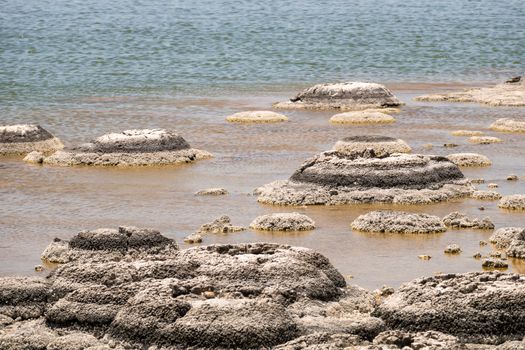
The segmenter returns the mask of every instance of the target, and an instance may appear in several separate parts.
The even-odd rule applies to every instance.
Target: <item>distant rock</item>
[[[462,251],[459,245],[455,244],[451,244],[447,246],[446,245],[444,252],[446,254],[460,254]]]
[[[492,165],[491,160],[487,157],[483,155],[474,153],[454,153],[456,154],[451,154],[446,157],[449,159],[455,164],[462,167],[484,167]]]
[[[9,125],[7,126],[0,126],[0,156],[7,155],[25,155],[34,151],[49,153],[63,148],[63,145],[61,141],[39,125]]]
[[[521,80],[514,83],[509,83],[499,84],[492,87],[478,88],[469,89],[462,91],[449,93],[426,95],[415,98],[418,101],[423,101],[434,102],[438,101],[451,102],[474,102],[491,106],[525,106],[525,81]]]
[[[451,132],[451,135],[456,136],[481,136],[485,134],[481,131],[467,130],[456,130]]]
[[[503,197],[500,193],[493,191],[485,191],[479,190],[472,193],[472,198],[480,200],[498,200]]]
[[[103,135],[89,143],[78,146],[71,149],[57,152],[48,157],[44,158],[43,163],[64,166],[86,165],[97,166],[140,166],[190,163],[197,160],[210,158],[211,154],[205,151],[190,148],[189,144],[173,130],[157,129],[145,129],[141,130],[127,130],[122,132]]]
[[[334,115],[330,119],[330,123],[343,124],[387,124],[395,122],[395,118],[385,113],[373,111],[365,110],[361,111],[346,112]]]
[[[457,212],[454,212],[449,214],[443,218],[443,222],[445,226],[457,229],[462,229],[467,228],[485,230],[491,230],[495,227],[492,221],[488,218],[481,219],[477,218],[470,218],[465,214]]]
[[[426,214],[392,211],[373,211],[360,216],[351,223],[351,229],[364,232],[387,233],[416,234],[438,233],[446,231],[446,228],[439,217]]]
[[[315,223],[312,219],[305,215],[294,212],[292,213],[276,213],[259,216],[250,224],[250,228],[259,230],[272,231],[303,231],[315,229]]]
[[[306,89],[302,91],[288,101],[274,104],[274,108],[289,109],[328,109],[351,110],[361,110],[373,108],[384,108],[397,107],[403,104],[384,86],[376,83],[352,82],[338,83],[319,84]]]
[[[240,226],[235,226],[231,224],[231,220],[228,216],[224,215],[209,223],[203,224],[196,233],[201,235],[210,234],[229,233],[243,231],[247,228]]]
[[[236,113],[227,117],[226,120],[230,122],[239,123],[271,123],[288,121],[288,117],[282,114],[277,113],[270,111],[248,111]]]
[[[195,193],[195,195],[202,196],[207,196],[211,195],[212,196],[223,195],[227,195],[228,193],[228,191],[226,189],[222,188],[211,188],[207,189],[199,190],[199,191]]]
[[[500,138],[488,136],[473,136],[468,139],[470,143],[477,144],[486,144],[499,143],[503,142]]]
[[[509,118],[502,118],[491,124],[490,129],[498,131],[509,132],[525,132],[525,120],[517,120]]]
[[[507,256],[515,258],[524,259],[525,259],[525,229],[522,230],[522,231],[516,234],[511,238],[509,243],[508,244],[506,251]]]
[[[500,200],[498,204],[498,207],[505,209],[518,210],[525,210],[525,194],[513,194],[515,195],[511,195],[503,196]]]
[[[508,180],[506,181],[517,181],[519,179],[517,175],[513,174],[509,175],[508,175],[506,179]]]

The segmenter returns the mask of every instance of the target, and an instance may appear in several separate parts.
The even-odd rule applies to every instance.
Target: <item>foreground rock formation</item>
[[[416,98],[416,100],[434,102],[438,101],[451,102],[474,102],[494,106],[525,106],[525,81],[522,80],[517,82],[510,82],[496,85],[492,87],[468,89],[463,91],[457,92],[438,94],[425,95]]]
[[[446,228],[439,217],[431,215],[396,211],[373,211],[356,218],[351,224],[352,229],[363,232],[386,233],[417,234],[423,234],[438,233],[446,231]]]
[[[315,229],[315,223],[312,219],[305,215],[293,212],[295,213],[276,213],[259,216],[250,224],[250,228],[259,230],[270,231],[303,231]]]
[[[324,152],[307,160],[288,180],[272,182],[255,190],[259,202],[278,205],[300,205],[364,203],[380,202],[385,203],[420,204],[438,202],[469,195],[475,190],[465,178],[457,166],[444,157],[436,156],[400,154],[391,152],[399,152],[398,146],[405,147],[392,138],[379,139],[375,137],[364,136],[344,139],[336,144],[336,150]]]
[[[336,83],[319,84],[306,89],[300,92],[289,101],[274,104],[274,108],[289,109],[328,109],[351,110],[361,110],[373,108],[384,108],[397,107],[403,104],[384,86],[376,83],[352,82]]]
[[[490,127],[493,130],[507,132],[525,132],[525,121],[522,121],[509,118],[502,118],[493,123]]]
[[[197,160],[210,158],[211,154],[205,151],[190,148],[189,144],[173,130],[157,129],[146,129],[142,130],[127,130],[122,132],[103,135],[89,143],[80,145],[71,149],[57,152],[48,157],[43,157],[43,163],[64,166],[86,165],[97,166],[139,166],[189,163]]]
[[[34,151],[45,153],[51,153],[64,147],[61,141],[39,125],[9,125],[7,126],[0,126],[0,155],[24,155]]]
[[[270,111],[248,111],[246,112],[239,112],[234,114],[227,117],[226,120],[230,122],[241,123],[271,123],[288,121],[288,117],[282,114],[277,113]]]

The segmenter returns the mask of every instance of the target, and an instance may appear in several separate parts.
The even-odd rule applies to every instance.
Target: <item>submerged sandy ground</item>
[[[490,168],[462,168],[467,176],[486,179],[486,183],[477,186],[484,190],[489,182],[498,183],[500,194],[525,193],[525,135],[493,132],[488,127],[499,118],[523,118],[524,108],[491,108],[470,104],[413,102],[412,97],[437,90],[431,86],[413,90],[408,86],[386,84],[406,104],[394,124],[378,126],[333,125],[328,122],[334,112],[288,111],[289,123],[257,125],[236,125],[225,122],[223,116],[245,110],[268,109],[271,103],[293,95],[293,90],[232,98],[186,98],[90,97],[69,101],[60,107],[44,107],[31,110],[10,110],[3,113],[4,124],[34,122],[42,125],[69,145],[87,141],[95,136],[125,128],[176,128],[193,147],[213,151],[215,158],[186,166],[144,169],[107,169],[43,167],[26,164],[19,158],[2,159],[0,163],[0,194],[2,201],[0,220],[0,275],[32,274],[41,252],[53,237],[69,237],[84,228],[113,227],[120,225],[150,226],[177,240],[184,247],[183,238],[205,223],[225,214],[231,216],[233,224],[247,226],[257,216],[287,209],[257,204],[255,196],[248,195],[254,188],[278,179],[287,179],[306,158],[328,149],[340,138],[357,134],[377,134],[402,138],[413,148],[414,153],[442,154],[473,152],[486,155],[494,162]],[[497,202],[468,199],[428,206],[402,207],[369,205],[330,207],[288,208],[309,216],[316,222],[317,230],[298,233],[271,233],[248,231],[224,235],[206,236],[204,243],[269,241],[313,248],[326,255],[343,274],[353,276],[352,282],[371,289],[386,284],[395,286],[419,276],[442,272],[481,271],[481,261],[471,258],[475,252],[489,253],[491,246],[479,247],[478,242],[489,238],[492,231],[454,230],[424,237],[368,234],[352,232],[349,225],[358,215],[380,208],[391,208],[423,212],[442,217],[453,211],[460,211],[476,217],[490,216],[497,228],[505,226],[525,226],[525,213],[505,211],[497,207]],[[479,130],[502,139],[504,143],[488,145],[471,145],[466,137],[451,136],[449,132],[460,129]],[[224,196],[194,196],[195,191],[210,187],[225,187],[231,194]],[[458,256],[446,256],[442,253],[445,245],[458,243],[464,252]],[[509,271],[525,272],[525,261],[511,261]],[[508,174],[519,174],[520,181],[506,181]],[[422,261],[416,257],[422,254],[432,255],[432,260]],[[443,148],[444,143],[458,144],[453,148]],[[435,146],[431,149],[424,147],[430,143]]]

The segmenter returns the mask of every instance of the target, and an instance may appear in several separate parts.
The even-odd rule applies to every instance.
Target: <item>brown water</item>
[[[486,129],[492,122],[501,117],[525,118],[525,108],[491,108],[469,104],[421,103],[412,101],[413,96],[452,87],[440,85],[390,84],[394,91],[407,104],[396,117],[397,123],[383,126],[349,126],[328,124],[332,112],[286,111],[291,121],[287,123],[262,125],[227,124],[223,119],[231,113],[252,109],[268,109],[271,103],[292,96],[295,90],[214,98],[194,98],[115,96],[88,96],[56,105],[39,108],[10,110],[1,117],[2,124],[31,122],[41,124],[69,145],[85,141],[108,132],[134,128],[175,128],[195,147],[213,152],[215,158],[184,166],[130,169],[41,167],[23,163],[20,158],[0,159],[0,275],[32,274],[41,252],[54,237],[68,238],[80,230],[127,225],[153,227],[187,247],[181,240],[203,224],[221,215],[230,215],[234,224],[247,226],[259,214],[284,211],[297,211],[308,215],[316,221],[318,229],[304,233],[267,233],[250,231],[205,237],[204,244],[267,241],[309,247],[325,254],[343,274],[353,276],[352,282],[371,289],[386,284],[395,286],[413,278],[438,272],[461,272],[481,269],[481,261],[471,258],[475,252],[489,253],[492,247],[479,247],[479,240],[487,240],[491,231],[451,230],[437,235],[414,235],[368,234],[353,232],[348,225],[359,215],[378,208],[395,208],[443,216],[453,211],[461,211],[473,216],[489,216],[497,226],[525,226],[525,212],[509,212],[497,208],[497,203],[468,199],[434,205],[401,207],[369,205],[327,207],[287,208],[262,205],[250,194],[254,188],[277,179],[286,179],[306,158],[331,147],[340,138],[356,134],[376,134],[399,137],[407,141],[417,153],[445,154],[463,152],[474,152],[487,155],[493,162],[493,167],[463,170],[467,176],[497,183],[501,194],[525,193],[525,134],[496,133]],[[451,136],[449,131],[458,129],[483,130],[504,140],[500,145],[469,145],[466,137]],[[207,187],[225,187],[231,195],[215,197],[196,197],[193,192]],[[457,242],[464,251],[459,257],[443,255],[444,246]],[[509,270],[525,273],[525,262],[513,261]],[[517,174],[522,178],[516,182],[505,181],[508,174]],[[431,261],[418,260],[420,254],[432,255]],[[443,143],[457,143],[457,148],[444,148]],[[435,146],[430,151],[422,146],[429,143]]]

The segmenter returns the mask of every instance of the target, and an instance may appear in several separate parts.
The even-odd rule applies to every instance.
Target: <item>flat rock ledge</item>
[[[507,132],[525,132],[525,121],[523,120],[517,120],[509,118],[501,118],[503,119],[498,119],[497,121],[490,125],[490,129],[498,131]]]
[[[461,167],[484,167],[491,166],[492,164],[491,160],[487,157],[483,155],[474,153],[454,153],[456,154],[451,154],[446,157],[457,165]]]
[[[480,136],[484,135],[484,132],[480,131],[470,130],[456,130],[451,132],[451,135],[456,136]]]
[[[478,219],[480,218],[470,218],[465,213],[454,212],[449,214],[443,218],[443,224],[448,227],[456,229],[470,229],[489,230],[493,230],[495,227],[494,223],[488,218]]]
[[[375,157],[384,157],[396,153],[409,153],[413,150],[405,141],[387,136],[373,135],[359,135],[357,136],[350,136],[336,142],[334,146],[334,150],[340,153],[352,155],[357,154],[369,153]]]
[[[229,122],[240,123],[269,123],[284,122],[289,120],[285,115],[270,111],[247,111],[245,112],[239,112],[229,116],[225,119]]]
[[[250,228],[258,230],[271,231],[306,231],[315,229],[315,222],[307,216],[299,213],[294,212],[292,213],[276,213],[259,216],[250,224]]]
[[[525,210],[525,194],[513,194],[515,195],[511,195],[503,196],[500,200],[498,204],[498,207],[505,209],[514,210]]]
[[[525,81],[522,80],[515,83],[505,83],[496,85],[492,87],[468,89],[463,91],[449,93],[425,95],[416,98],[417,101],[438,102],[472,102],[489,105],[490,106],[515,106],[513,107],[525,106]]]
[[[487,144],[500,143],[504,141],[499,138],[491,136],[473,136],[468,139],[468,140],[470,143],[477,144]]]
[[[374,311],[372,315],[383,319],[388,327],[410,331],[426,331],[430,330],[442,332],[458,337],[462,342],[497,344],[507,341],[522,340],[525,330],[525,277],[519,275],[496,272],[473,272],[462,274],[447,274],[418,279],[404,284],[393,294],[385,299]]]
[[[351,224],[351,229],[362,232],[385,233],[414,234],[425,234],[440,233],[446,231],[446,228],[439,217],[431,215],[425,214],[394,211],[373,211],[356,218]]]
[[[397,120],[395,118],[385,113],[374,111],[365,110],[363,111],[357,111],[340,113],[335,115],[330,118],[330,122],[336,124],[386,124],[393,123]]]
[[[377,158],[373,150],[366,150],[361,153],[347,154],[335,151],[324,152],[308,160],[287,180],[279,180],[258,188],[254,192],[258,197],[258,202],[276,205],[328,205],[368,203],[429,204],[472,195],[474,188],[465,178],[457,166],[444,157],[412,154],[393,154],[387,157]]]
[[[33,151],[48,153],[56,151],[64,147],[61,141],[39,125],[9,125],[7,126],[0,126],[0,156],[11,155],[25,155]]]
[[[69,166],[85,165],[94,166],[134,166],[167,165],[190,163],[198,160],[210,158],[212,155],[208,152],[190,148],[189,144],[173,130],[157,129],[145,129],[141,130],[127,130],[122,132],[103,135],[89,143],[78,146],[68,150],[58,151],[50,156],[43,158],[43,163],[52,165]]]
[[[375,109],[397,107],[403,104],[383,85],[374,83],[358,82],[346,82],[344,83],[335,83],[319,84],[306,89],[300,92],[288,101],[274,104],[273,107],[283,109],[312,109],[321,110],[328,109],[351,110],[361,110],[375,108]]]

